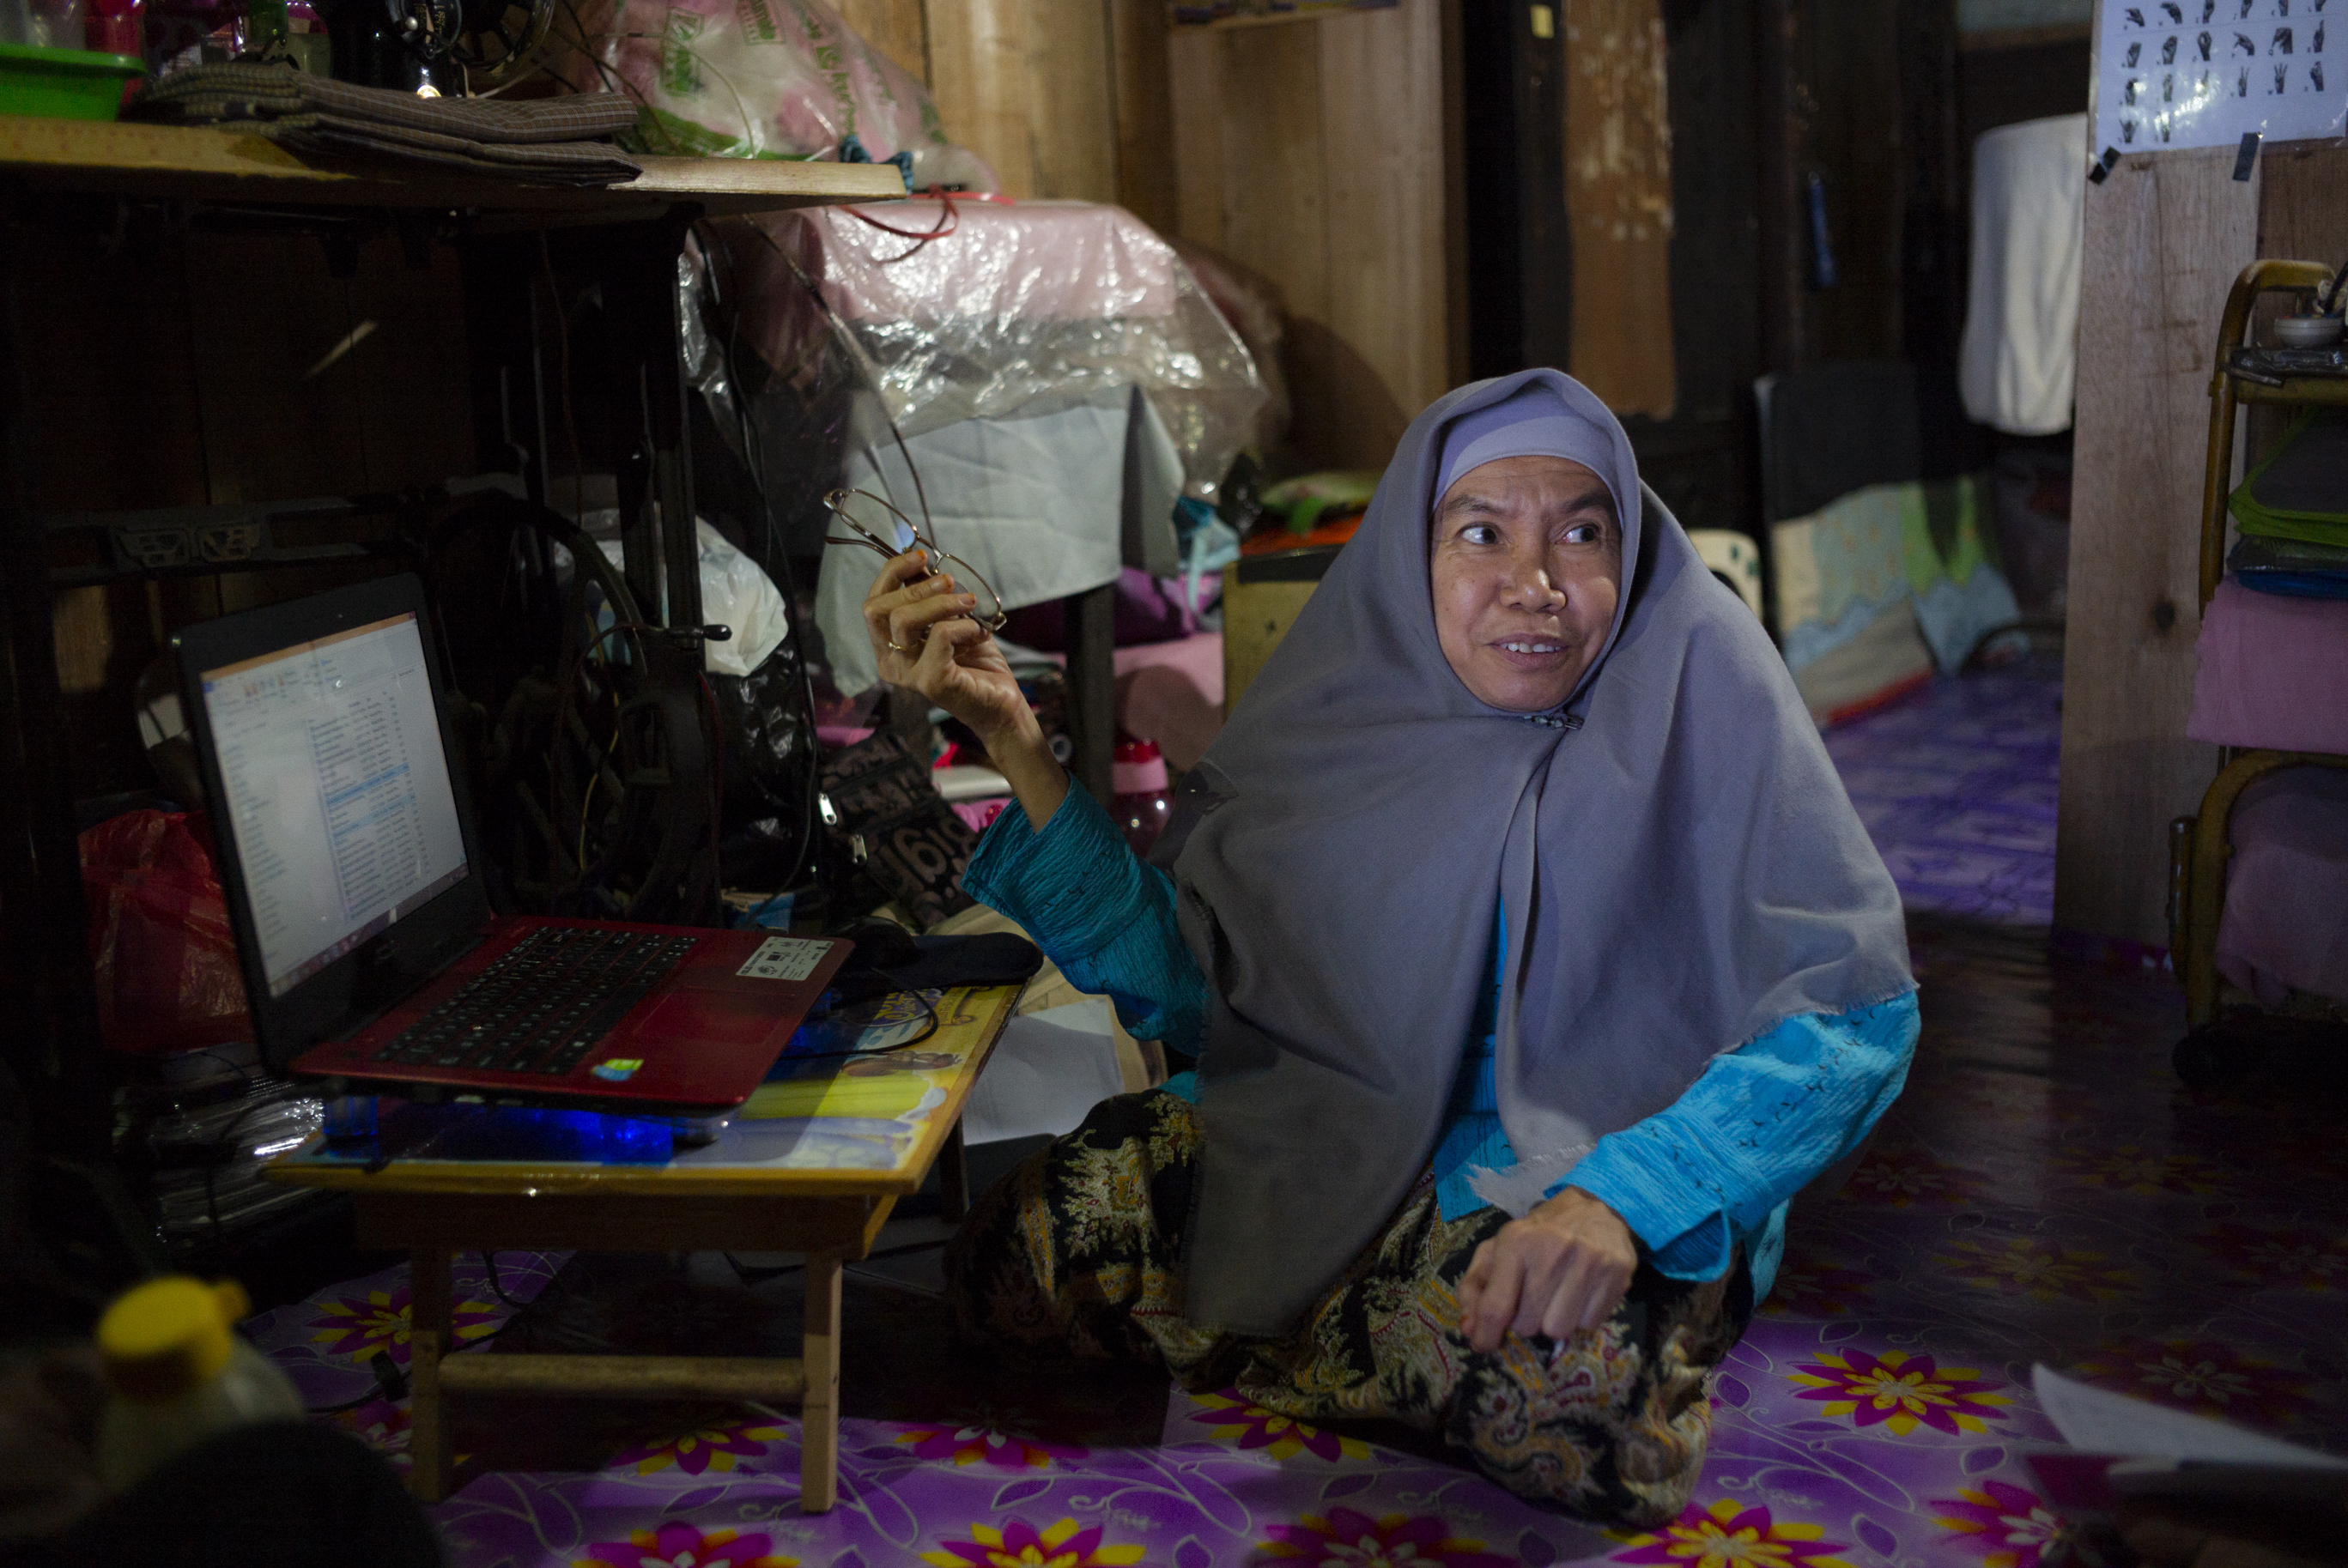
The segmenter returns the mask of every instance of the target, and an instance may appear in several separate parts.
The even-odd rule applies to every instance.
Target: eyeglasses
[[[930,568],[924,578],[951,564],[957,569],[957,580],[965,584],[993,607],[983,613],[973,612],[973,617],[991,633],[1001,630],[1008,617],[998,592],[963,559],[942,551],[932,538],[887,499],[864,489],[833,489],[822,500],[828,511],[852,530],[855,538],[827,534],[826,544],[867,548],[890,561],[903,552],[860,523],[847,509],[849,502],[856,497],[873,502],[892,515],[919,545]]]

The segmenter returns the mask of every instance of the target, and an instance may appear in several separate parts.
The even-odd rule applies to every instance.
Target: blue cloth
[[[1766,1296],[1782,1253],[1787,1204],[1797,1190],[1858,1146],[1902,1088],[1920,1028],[1914,992],[1842,1015],[1799,1015],[1714,1061],[1677,1102],[1603,1140],[1558,1184],[1588,1191],[1619,1214],[1663,1273],[1682,1279],[1716,1278],[1744,1245],[1758,1297]],[[1207,983],[1179,935],[1171,878],[1131,855],[1117,826],[1073,780],[1066,801],[1039,833],[1014,801],[985,832],[963,877],[966,892],[1021,924],[1077,989],[1109,995],[1128,1031],[1185,1058],[1195,1055],[1207,1009]],[[1474,1020],[1432,1162],[1444,1217],[1455,1220],[1485,1205],[1471,1185],[1475,1166],[1504,1171],[1517,1163],[1498,1114],[1492,1057],[1505,923],[1497,921],[1486,952],[1492,982]],[[1185,1071],[1163,1087],[1196,1103],[1197,1078]]]

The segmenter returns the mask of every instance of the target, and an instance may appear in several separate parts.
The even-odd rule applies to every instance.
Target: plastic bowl
[[[135,57],[87,51],[0,44],[0,114],[89,120],[115,120],[127,83],[145,75],[144,62]]]
[[[2322,316],[2288,316],[2276,318],[2271,324],[2272,336],[2279,346],[2302,349],[2328,347],[2341,340],[2343,327],[2343,318],[2325,314]]]

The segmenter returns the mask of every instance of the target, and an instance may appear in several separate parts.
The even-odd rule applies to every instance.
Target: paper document
[[[2034,1367],[2033,1384],[2044,1411],[2072,1448],[2085,1453],[2195,1462],[2308,1466],[2348,1471],[2348,1461],[2212,1419],[2176,1410],[2082,1384],[2040,1365]]]
[[[1059,1135],[1074,1130],[1097,1102],[1124,1091],[1107,999],[1091,998],[1011,1020],[972,1091],[963,1116],[965,1142],[980,1143],[1037,1134]]]

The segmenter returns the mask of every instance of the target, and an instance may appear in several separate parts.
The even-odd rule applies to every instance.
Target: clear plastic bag
[[[1169,246],[1138,219],[1118,208],[1056,200],[1016,202],[927,198],[878,205],[807,209],[753,219],[774,246],[747,236],[731,245],[745,337],[793,395],[816,392],[812,422],[847,442],[886,441],[885,425],[856,419],[826,361],[845,351],[907,438],[966,420],[1047,414],[1134,386],[1145,395],[1180,456],[1186,494],[1210,500],[1233,457],[1251,437],[1267,394],[1251,354]],[[793,264],[815,284],[847,329],[844,345],[792,274]]]
[[[745,158],[890,159],[901,152],[911,154],[913,185],[956,184],[992,190],[995,178],[976,155],[948,144],[934,105],[921,83],[862,39],[823,0],[585,0],[575,12],[576,30],[558,26],[557,40],[571,46],[553,65],[564,80],[586,89],[604,72],[617,77],[643,106],[634,141],[642,150],[654,153]]]

